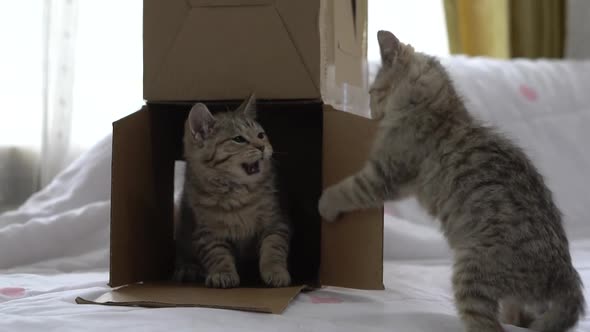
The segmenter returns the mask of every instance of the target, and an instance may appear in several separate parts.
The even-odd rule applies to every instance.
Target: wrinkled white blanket
[[[111,136],[105,138],[65,170],[44,190],[34,195],[17,210],[0,215],[0,331],[101,331],[115,328],[121,331],[203,330],[208,331],[367,331],[442,332],[463,330],[453,308],[450,284],[450,253],[434,221],[422,213],[412,200],[388,205],[385,226],[385,275],[386,291],[365,291],[331,288],[300,295],[282,316],[196,308],[157,309],[108,307],[74,304],[76,296],[93,297],[107,291],[108,259]],[[590,62],[504,61],[455,57],[445,62],[474,113],[483,119],[497,124],[526,148],[546,176],[564,213],[568,232],[571,236],[574,261],[586,283],[590,285],[590,153],[586,146],[590,137]],[[577,330],[590,332],[590,318],[586,317]],[[508,331],[520,331],[514,327],[509,327]]]

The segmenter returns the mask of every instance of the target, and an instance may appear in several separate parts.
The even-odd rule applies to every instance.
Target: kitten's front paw
[[[206,286],[213,288],[231,288],[239,286],[240,282],[239,275],[235,272],[213,272],[208,275],[206,279]]]
[[[291,281],[290,274],[287,269],[281,266],[275,266],[270,268],[261,270],[261,276],[264,282],[268,285],[272,287],[285,287],[290,285]]]
[[[334,197],[334,193],[332,188],[328,188],[323,192],[319,201],[319,212],[323,219],[329,222],[335,221],[339,216],[341,212],[337,208]]]

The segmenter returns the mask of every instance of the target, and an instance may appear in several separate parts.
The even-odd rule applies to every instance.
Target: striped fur
[[[255,98],[251,96],[236,110],[212,115],[202,103],[194,106],[185,124],[184,153],[187,164],[178,225],[176,229],[177,247],[177,258],[174,279],[180,281],[196,281],[203,277],[207,286],[226,288],[240,286],[239,266],[257,258],[261,279],[270,286],[279,287],[290,285],[290,276],[287,265],[290,237],[290,228],[287,217],[280,211],[271,160],[273,149],[261,126],[255,120]],[[255,163],[259,162],[259,173],[249,175],[243,165]]]
[[[586,309],[580,277],[572,265],[567,238],[562,225],[562,217],[543,178],[522,150],[491,128],[482,125],[470,116],[444,69],[435,58],[414,51],[412,47],[399,42],[393,34],[381,30],[378,34],[382,57],[382,66],[371,86],[371,115],[381,122],[369,160],[359,172],[324,191],[319,203],[319,211],[327,221],[333,221],[342,213],[360,209],[382,206],[385,201],[395,200],[410,194],[415,195],[423,207],[441,222],[441,228],[455,254],[453,283],[457,308],[468,332],[503,331],[500,321],[529,327],[539,332],[563,332],[574,326]]]

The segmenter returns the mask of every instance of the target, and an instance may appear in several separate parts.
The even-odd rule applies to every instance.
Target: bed
[[[170,330],[181,331],[370,331],[439,332],[463,330],[454,308],[450,283],[451,254],[434,221],[422,212],[413,199],[386,204],[384,240],[384,291],[365,291],[330,287],[299,295],[281,316],[203,308],[170,308],[158,309],[81,305],[75,303],[76,297],[94,298],[108,290],[109,192],[111,137],[107,136],[70,165],[44,189],[31,197],[19,209],[0,215],[0,331],[158,331]],[[454,56],[443,60],[472,112],[484,121],[495,124],[527,150],[546,178],[565,216],[566,229],[570,237],[574,262],[586,284],[590,285],[590,152],[586,144],[590,141],[590,61],[564,61],[498,60]],[[577,331],[590,331],[590,314],[577,327]],[[513,326],[506,326],[507,331],[527,331]]]

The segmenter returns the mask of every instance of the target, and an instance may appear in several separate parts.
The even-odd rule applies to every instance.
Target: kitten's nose
[[[255,147],[262,152],[264,152],[265,147],[264,145],[260,145]]]

